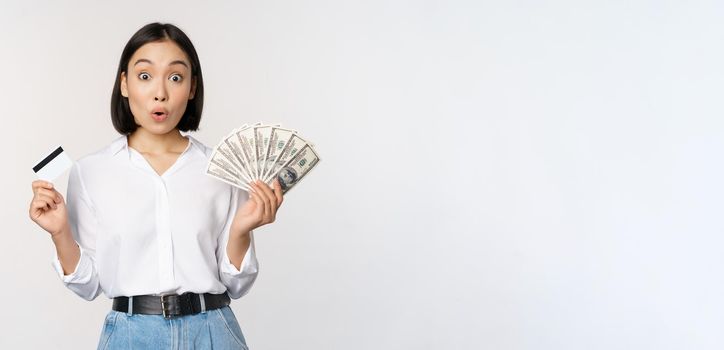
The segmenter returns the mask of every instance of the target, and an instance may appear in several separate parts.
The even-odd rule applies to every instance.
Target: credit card
[[[45,157],[32,168],[38,178],[49,182],[53,182],[58,177],[71,167],[73,163],[72,159],[64,151],[60,145],[46,157]]]

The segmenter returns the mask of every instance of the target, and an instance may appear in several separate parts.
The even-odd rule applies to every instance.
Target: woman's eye
[[[147,73],[141,73],[137,76],[142,80],[146,80],[150,79],[150,75]]]
[[[175,74],[171,76],[170,79],[175,82],[180,82],[183,78],[182,76],[178,74]]]

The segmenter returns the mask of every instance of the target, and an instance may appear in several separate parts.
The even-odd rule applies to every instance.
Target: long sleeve
[[[222,232],[219,237],[216,254],[218,259],[219,273],[220,280],[227,288],[229,294],[232,299],[237,299],[248,293],[254,283],[258,274],[258,262],[256,258],[253,231],[250,234],[250,245],[238,270],[230,261],[227,251],[230,227],[238,207],[248,200],[248,193],[237,188],[233,187],[232,192],[228,215]]]
[[[71,168],[68,182],[66,198],[66,203],[69,223],[72,231],[74,240],[78,243],[80,250],[80,259],[74,271],[65,276],[56,252],[53,259],[52,264],[65,286],[84,299],[90,301],[96,298],[101,292],[95,261],[95,255],[96,237],[98,224],[93,208],[83,183],[79,166],[76,161]]]

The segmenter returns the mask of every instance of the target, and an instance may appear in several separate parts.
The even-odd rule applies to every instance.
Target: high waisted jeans
[[[161,315],[131,314],[112,310],[107,314],[98,346],[99,350],[111,349],[138,350],[150,349],[155,350],[176,350],[209,349],[219,350],[236,349],[248,350],[245,340],[239,325],[233,312],[229,306],[220,308],[192,315],[178,316],[166,319]]]

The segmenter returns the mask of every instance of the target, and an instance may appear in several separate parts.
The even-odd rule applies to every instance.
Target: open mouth
[[[157,121],[162,121],[166,119],[167,115],[166,113],[160,112],[153,112],[152,114],[152,118]]]

